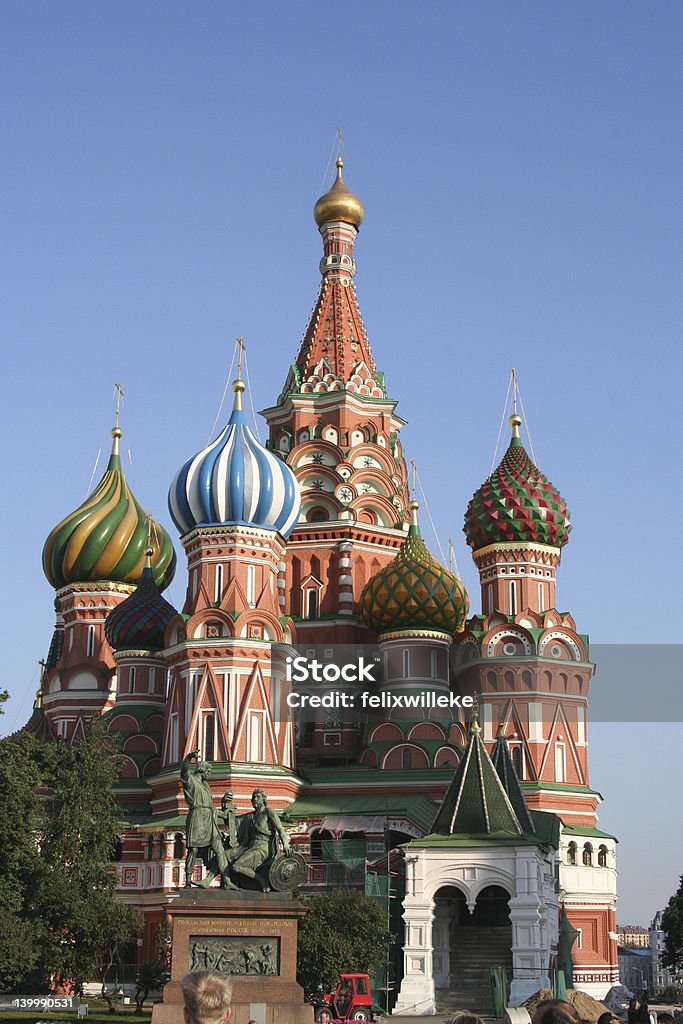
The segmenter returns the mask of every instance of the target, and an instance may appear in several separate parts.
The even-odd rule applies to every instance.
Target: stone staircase
[[[511,927],[482,927],[466,926],[454,930],[451,940],[450,961],[450,989],[439,989],[436,993],[436,1013],[448,1013],[460,1010],[468,1010],[480,1016],[492,1018],[493,1014],[493,1004],[488,972],[489,967],[506,967],[510,978],[512,973]]]

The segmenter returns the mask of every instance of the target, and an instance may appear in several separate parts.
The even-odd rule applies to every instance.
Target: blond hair
[[[180,981],[180,985],[185,1005],[194,1024],[221,1024],[229,1010],[232,991],[231,984],[224,976],[218,975],[206,970],[197,970],[189,973]]]

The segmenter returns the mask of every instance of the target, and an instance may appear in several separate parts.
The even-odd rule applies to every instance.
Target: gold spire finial
[[[236,338],[236,345],[238,349],[238,375],[232,386],[232,389],[235,396],[233,406],[233,411],[242,411],[243,407],[242,396],[246,389],[246,385],[242,377],[242,368],[243,358],[246,352],[246,348],[242,336]]]
[[[509,423],[512,429],[512,439],[520,439],[520,428],[522,420],[517,411],[518,387],[516,372],[514,366],[511,371],[513,390],[513,413],[509,419]]]

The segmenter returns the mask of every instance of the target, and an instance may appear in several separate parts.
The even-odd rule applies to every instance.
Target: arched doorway
[[[512,979],[512,935],[509,906],[510,894],[500,886],[490,884],[479,893],[472,914],[468,909],[464,893],[455,886],[445,886],[438,890],[434,899],[433,944],[434,948],[434,978],[437,1000],[437,1012],[466,1009],[479,1014],[490,1015],[493,1010],[488,969],[492,967],[504,967]]]

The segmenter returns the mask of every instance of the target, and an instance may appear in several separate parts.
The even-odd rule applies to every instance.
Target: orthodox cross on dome
[[[124,395],[121,383],[115,383],[114,386],[116,394],[115,400],[116,404],[115,409],[115,429],[119,431],[120,427],[119,425],[120,409]]]
[[[236,345],[238,348],[238,378],[242,379],[241,378],[242,374],[242,365],[243,357],[246,352],[246,347],[244,344],[243,337],[239,336],[236,340]]]

